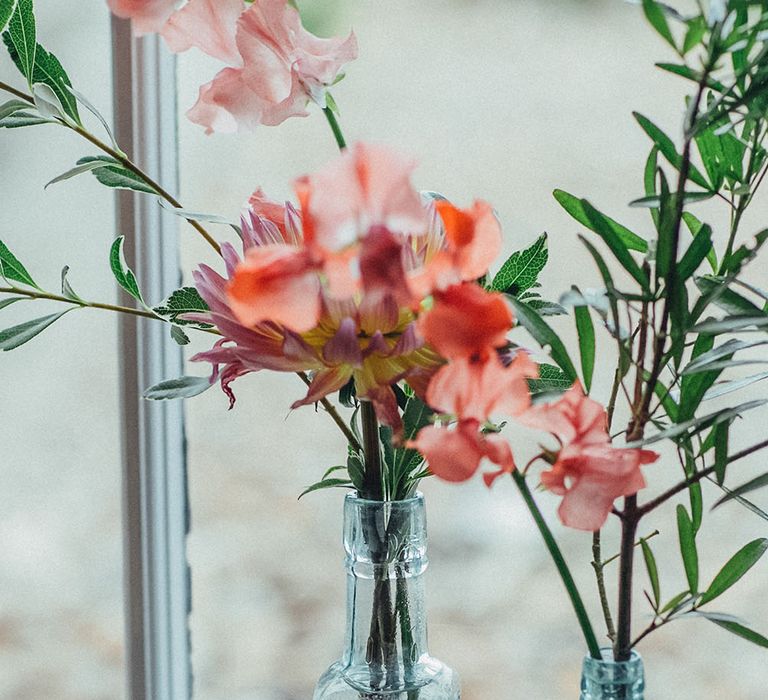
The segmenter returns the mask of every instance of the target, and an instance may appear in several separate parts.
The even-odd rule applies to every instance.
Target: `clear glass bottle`
[[[580,700],[644,700],[644,671],[642,658],[636,651],[632,651],[631,657],[628,661],[620,662],[613,661],[613,652],[611,648],[604,648],[600,650],[603,656],[602,660],[595,659],[588,655],[584,659],[582,672]]]
[[[350,493],[344,503],[344,541],[347,575],[347,623],[345,647],[342,659],[333,664],[319,680],[313,696],[313,700],[460,700],[458,674],[428,654],[424,577],[427,566],[426,516],[423,496],[419,494],[406,500],[385,502],[361,499]]]

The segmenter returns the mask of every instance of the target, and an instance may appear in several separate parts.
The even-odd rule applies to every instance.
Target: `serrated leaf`
[[[10,328],[0,331],[0,350],[9,351],[19,347],[33,338],[46,329],[65,314],[73,309],[67,309],[65,311],[39,318],[19,324]]]
[[[170,332],[171,337],[178,345],[183,346],[190,344],[190,338],[186,334],[180,327],[175,325],[171,325]]]
[[[298,497],[299,499],[308,494],[315,491],[328,488],[341,487],[349,487],[353,486],[351,480],[347,479],[330,478],[319,481],[305,489]]]
[[[16,6],[8,24],[8,28],[3,37],[10,54],[20,71],[31,86],[35,62],[36,40],[36,30],[33,4],[33,0],[17,0]]]
[[[676,510],[677,514],[677,521],[679,544],[690,593],[694,595],[698,592],[698,583],[699,571],[698,556],[695,538],[695,533],[692,521],[683,505],[678,505]]]
[[[165,400],[191,398],[200,394],[208,389],[213,385],[207,377],[184,376],[177,379],[163,381],[146,390],[143,395],[145,399],[158,400]]]
[[[114,241],[110,251],[110,266],[114,276],[120,286],[143,305],[144,303],[136,278],[133,272],[127,265],[124,258],[123,251],[124,236],[121,236]]]
[[[647,572],[652,588],[656,611],[661,604],[661,591],[656,560],[651,548],[646,539],[642,538],[640,540]]]
[[[726,495],[721,498],[713,505],[713,509],[731,500],[740,498],[746,493],[762,488],[768,487],[768,472],[751,480],[732,490],[728,491]]]
[[[40,289],[35,282],[34,282],[24,266],[20,262],[11,252],[4,243],[0,240],[0,275],[8,280],[19,282]]]
[[[169,320],[178,325],[187,325],[191,324],[204,325],[193,321],[188,321],[180,317],[188,313],[203,313],[209,311],[209,307],[194,287],[185,287],[176,290],[160,305],[152,309],[155,313]]]
[[[544,321],[538,313],[523,302],[513,297],[508,297],[515,310],[518,321],[542,347],[549,347],[552,358],[559,365],[571,382],[576,381],[577,373],[563,342],[550,326]]]
[[[573,383],[561,369],[557,366],[544,363],[539,366],[539,377],[534,379],[527,379],[529,390],[532,395],[555,393],[561,393],[570,389]]]
[[[16,0],[0,0],[0,32],[4,31],[16,7]]]
[[[548,259],[547,240],[547,234],[544,233],[529,247],[524,250],[515,252],[509,257],[495,276],[491,285],[492,290],[505,292],[512,295],[517,296],[534,286],[540,273],[544,268]]]
[[[659,149],[662,154],[675,169],[679,171],[683,161],[682,156],[678,153],[673,141],[657,126],[646,117],[638,112],[633,112],[633,115],[640,126]],[[689,180],[706,189],[710,189],[710,184],[701,172],[693,164],[689,164]]]
[[[768,539],[760,538],[749,543],[740,549],[723,567],[703,594],[698,604],[700,606],[712,601],[731,587],[749,571],[759,560],[768,548]]]
[[[581,199],[562,190],[555,190],[553,194],[557,202],[577,221],[591,230],[597,233],[583,206]],[[648,251],[647,241],[624,226],[611,218],[603,214],[603,220],[615,233],[628,249],[644,253]]]

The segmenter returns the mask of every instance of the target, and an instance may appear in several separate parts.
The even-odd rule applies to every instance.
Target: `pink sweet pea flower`
[[[353,33],[345,38],[320,39],[303,29],[298,12],[284,0],[256,0],[238,17],[235,38],[238,56],[209,83],[201,87],[198,102],[187,114],[192,121],[206,127],[206,131],[236,132],[240,127],[254,129],[260,124],[276,125],[293,116],[307,116],[306,105],[310,99],[325,107],[325,90],[336,80],[345,64],[357,57],[357,43]]]
[[[639,466],[657,461],[659,455],[652,451],[633,448],[616,448],[611,445],[607,429],[607,417],[604,407],[585,395],[580,385],[577,383],[556,402],[534,407],[518,418],[523,424],[551,432],[562,444],[551,470],[542,473],[542,484],[557,494],[564,496],[558,512],[564,525],[578,529],[594,531],[602,527],[617,498],[634,494],[646,485]]]
[[[179,0],[108,0],[108,4],[112,12],[119,17],[132,20],[133,31],[137,35],[159,32],[174,13]]]
[[[483,458],[487,458],[499,466],[499,470],[482,475],[486,483],[489,487],[498,475],[511,472],[515,467],[513,456],[508,443],[501,437],[493,434],[485,435],[479,431],[480,423],[474,420],[465,420],[458,423],[454,429],[441,428],[433,425],[422,429],[415,440],[409,442],[408,446],[417,449],[425,458],[433,474],[446,481],[457,482],[468,480],[476,473]]]

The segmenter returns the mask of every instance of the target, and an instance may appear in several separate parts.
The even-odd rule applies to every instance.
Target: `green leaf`
[[[686,54],[700,44],[707,31],[707,26],[706,22],[702,16],[697,16],[688,21],[688,28],[684,39],[682,53]]]
[[[693,417],[705,393],[714,383],[720,375],[722,370],[709,371],[683,375],[681,385],[678,420],[683,422]],[[714,343],[714,337],[707,335],[699,335],[695,341],[692,353],[693,362],[700,356],[711,351]]]
[[[104,161],[100,159],[96,159],[85,162],[75,166],[48,182],[44,187],[45,190],[51,185],[67,180],[76,176],[104,166]]]
[[[596,349],[594,328],[590,314],[589,307],[585,306],[576,306],[574,309],[574,317],[578,335],[582,373],[586,393],[590,392],[595,361],[595,351]]]
[[[194,287],[185,287],[176,290],[160,305],[153,308],[154,312],[178,325],[184,325],[195,324],[210,327],[210,324],[199,324],[198,322],[185,320],[179,317],[188,313],[204,313],[209,311],[209,307]]]
[[[759,316],[733,316],[718,320],[714,319],[709,319],[697,324],[690,329],[691,332],[713,335],[717,335],[730,332],[745,332],[755,329],[762,329],[768,326],[768,316],[763,315]]]
[[[723,567],[703,594],[698,604],[700,606],[712,601],[731,587],[749,571],[759,560],[768,548],[768,539],[760,538],[749,543],[739,550]]]
[[[768,378],[768,371],[756,374],[745,377],[716,383],[716,384],[706,391],[702,401],[709,400],[740,390],[757,382],[762,381]]]
[[[713,509],[731,500],[739,498],[746,493],[768,486],[768,473],[766,473],[753,479],[730,491],[713,505]]]
[[[99,120],[110,139],[113,146],[116,150],[122,153],[109,125],[105,118],[90,101],[86,96],[74,88],[70,85],[67,86],[68,91],[74,96],[77,101]]]
[[[29,112],[18,110],[12,114],[0,119],[0,128],[22,128],[22,127],[54,123],[53,121],[36,113]]]
[[[703,514],[703,502],[702,491],[700,482],[692,484],[688,488],[690,507],[691,505],[692,523],[694,534],[697,534],[701,526]]]
[[[694,359],[683,369],[682,374],[688,374],[706,370],[710,364],[723,358],[728,358],[733,356],[737,351],[763,345],[768,344],[766,340],[747,341],[734,339],[730,339],[724,343],[704,353],[699,355]]]
[[[598,233],[592,221],[583,207],[582,200],[562,190],[556,189],[553,194],[558,203],[577,221],[591,230]],[[608,225],[628,249],[644,253],[648,251],[647,241],[616,221],[605,215],[602,215],[601,225]]]
[[[712,237],[712,230],[710,226],[705,224],[699,229],[692,242],[681,259],[678,264],[677,271],[678,276],[681,283],[693,275],[705,258],[707,258],[713,249],[711,237]]]
[[[644,291],[650,290],[648,277],[633,258],[628,248],[607,219],[586,200],[581,200],[581,204],[585,214],[592,224],[590,228],[598,234],[608,246],[617,260],[632,277],[640,284]]]
[[[143,395],[145,399],[160,400],[181,399],[194,397],[202,393],[213,386],[209,378],[205,377],[188,376],[184,376],[176,379],[163,381],[146,390]]]
[[[689,601],[690,595],[687,590],[676,595],[672,598],[663,606],[659,612],[661,614],[665,613],[676,608],[682,604],[686,604],[691,601]],[[682,601],[686,601],[685,603]]]
[[[12,99],[0,105],[0,121],[11,115],[20,111],[35,107],[29,103],[23,100],[16,99]]]
[[[714,467],[717,481],[721,486],[724,482],[728,460],[729,438],[730,422],[725,422],[717,425],[714,429],[715,457]]]
[[[671,45],[673,49],[678,50],[674,38],[670,29],[665,15],[659,4],[654,0],[642,0],[643,10],[646,17],[650,23],[659,34],[663,38]]]
[[[698,556],[695,539],[695,534],[693,524],[684,506],[679,504],[677,507],[677,523],[680,549],[687,579],[690,593],[695,595],[698,591],[698,579],[699,573]]]
[[[701,73],[685,65],[663,62],[654,64],[660,69],[684,78],[696,83],[699,83],[701,79]],[[707,86],[719,92],[723,92],[727,90],[726,86],[713,78],[709,77],[707,81]]]
[[[704,226],[704,224],[700,221],[690,212],[683,212],[683,220],[688,228],[694,239],[698,236]],[[711,246],[707,254],[707,259],[713,272],[716,273],[718,268],[717,262],[717,258],[714,246]],[[711,238],[711,228],[710,230],[710,240]]]
[[[22,283],[40,289],[32,279],[26,269],[11,252],[4,243],[0,240],[0,275],[8,280]]]
[[[114,276],[120,286],[143,305],[144,303],[143,298],[138,286],[138,283],[133,272],[127,265],[124,258],[123,251],[124,236],[121,236],[114,241],[110,251],[110,266]]]
[[[646,117],[637,112],[633,112],[633,115],[640,126],[658,147],[660,151],[673,167],[679,171],[682,165],[682,156],[678,153],[673,141],[657,126]],[[708,190],[711,188],[710,184],[700,171],[691,163],[689,167],[689,179],[696,184]]]
[[[530,393],[534,395],[557,393],[561,393],[571,388],[573,381],[558,367],[554,365],[544,363],[539,365],[539,377],[534,379],[527,379]]]
[[[178,345],[183,346],[190,344],[190,338],[186,334],[180,327],[175,325],[171,325],[170,329],[170,333],[171,337]]]
[[[761,647],[768,648],[768,638],[767,638],[737,622],[711,618],[706,613],[702,613],[702,615],[721,627],[734,634]]]
[[[652,197],[658,196],[658,191],[656,183],[656,179],[658,167],[658,157],[659,151],[658,147],[654,145],[651,150],[645,164],[644,173],[644,181],[645,197]],[[651,208],[650,213],[655,226],[658,232],[659,224],[659,212]]]
[[[61,273],[61,283],[62,295],[70,299],[79,303],[84,303],[81,297],[75,293],[68,280],[67,277],[69,270],[69,266],[64,266]]]
[[[0,331],[0,350],[7,351],[12,350],[26,343],[51,325],[65,314],[73,309],[67,309],[65,311],[28,321],[4,330]]]
[[[76,162],[78,166],[95,161],[103,162],[104,166],[95,168],[91,171],[98,181],[105,186],[116,189],[125,189],[158,195],[158,193],[152,187],[148,185],[138,176],[124,167],[116,160],[107,156],[96,156],[82,158]]]
[[[542,347],[550,347],[552,357],[572,382],[577,379],[577,373],[565,346],[559,337],[535,310],[531,309],[526,303],[512,297],[508,297],[515,310],[517,319],[520,323]]]
[[[304,496],[312,492],[323,489],[337,487],[349,487],[353,486],[352,481],[348,479],[328,478],[315,483],[304,490],[298,497],[300,499]]]
[[[36,41],[36,30],[33,6],[33,0],[18,0],[13,14],[10,19],[7,32],[3,33],[3,38],[15,63],[30,85],[33,81],[33,72],[35,63]]]
[[[1,310],[13,304],[18,301],[29,300],[29,297],[10,297],[12,298],[7,298],[0,300],[0,310]]]
[[[78,124],[82,124],[77,105],[77,100],[70,90],[72,82],[57,57],[38,44],[36,49],[34,69],[32,79],[33,84],[43,83],[52,89],[58,99],[65,113]]]
[[[751,301],[731,289],[727,287],[714,296],[713,303],[721,309],[734,316],[748,316],[752,315],[757,316],[764,314],[763,309],[755,304]],[[726,284],[725,280],[708,277],[695,277],[695,283],[703,295],[710,294]]]
[[[656,611],[661,604],[661,594],[660,583],[658,573],[658,569],[654,555],[646,539],[642,538],[640,540],[647,571],[652,588]]]
[[[662,196],[650,196],[640,198],[633,200],[629,203],[630,207],[655,209],[659,209],[662,205]],[[684,203],[688,204],[708,200],[715,196],[716,193],[712,191],[686,191],[683,196]]]
[[[16,0],[0,0],[0,32],[4,31],[16,7]]]
[[[505,292],[514,296],[518,296],[523,292],[536,284],[538,276],[544,268],[548,259],[547,242],[547,233],[540,236],[531,246],[524,250],[513,253],[502,266],[494,278],[491,286],[492,290]]]

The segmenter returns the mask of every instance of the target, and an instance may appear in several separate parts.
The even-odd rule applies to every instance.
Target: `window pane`
[[[123,697],[122,540],[120,454],[117,383],[118,354],[116,318],[106,312],[76,309],[29,343],[0,357],[2,438],[0,526],[0,697],[18,700],[98,700]],[[113,194],[85,175],[42,191],[45,183],[69,168],[82,156],[94,154],[94,148],[72,133],[49,125],[0,131],[2,223],[0,237],[26,266],[43,289],[58,293],[62,266],[70,265],[69,282],[82,298],[111,302],[116,296],[107,255],[114,232]],[[38,3],[38,41],[60,58],[75,84],[110,119],[112,97],[109,17],[104,3]],[[63,310],[59,303],[37,301],[19,303],[0,311],[1,328]],[[22,88],[23,82],[3,49],[0,67],[2,80]]]
[[[550,232],[551,260],[543,281],[554,297],[572,282],[595,287],[597,275],[575,236],[578,229],[550,196],[555,186],[586,197],[645,232],[647,212],[627,209],[626,202],[642,193],[642,166],[650,145],[631,119],[635,108],[675,130],[681,119],[682,87],[653,68],[667,50],[647,27],[637,6],[606,0],[587,2],[533,0],[469,2],[393,0],[374,3],[317,1],[299,3],[323,33],[343,33],[353,24],[360,43],[360,56],[334,91],[347,139],[386,142],[418,158],[417,187],[440,192],[462,205],[483,197],[496,207],[503,223],[507,253],[525,246],[544,230]],[[296,501],[299,492],[344,458],[344,445],[327,418],[308,407],[289,413],[289,404],[303,393],[297,378],[264,373],[243,378],[232,384],[239,402],[229,414],[225,397],[212,391],[188,403],[191,474],[193,601],[193,658],[198,698],[309,698],[315,679],[342,651],[344,578],[341,545],[341,493],[324,491]],[[428,499],[431,562],[428,583],[431,650],[461,673],[466,699],[514,697],[571,698],[577,690],[583,644],[566,596],[526,511],[510,483],[499,483],[490,493],[479,483],[457,486],[432,481],[423,487]],[[315,169],[334,155],[335,145],[323,118],[312,108],[312,117],[249,134],[207,137],[185,119],[180,126],[184,206],[234,217],[252,190],[261,186],[273,198],[289,197],[292,178]],[[666,698],[707,696],[758,697],[762,662],[759,648],[733,642],[715,627],[693,622],[663,631],[643,650],[654,689]],[[738,539],[728,514],[716,510],[702,536],[703,567],[714,574],[736,544],[760,535],[763,521],[741,518]],[[602,630],[590,562],[590,537],[555,526],[598,630]],[[211,78],[216,66],[191,52],[180,57],[180,107],[192,106],[200,83]],[[759,574],[728,602],[764,631],[768,627]],[[676,536],[667,532],[653,544],[673,582],[679,566]],[[186,268],[213,257],[188,228],[182,238]],[[734,654],[733,673],[712,672],[713,644],[721,655]],[[542,494],[539,500],[554,524],[558,499]],[[515,441],[526,460],[534,454],[529,433]],[[659,488],[677,473],[649,466]],[[703,633],[692,638],[690,625],[699,624]],[[639,594],[637,620],[646,612]],[[612,597],[615,571],[608,571]]]

